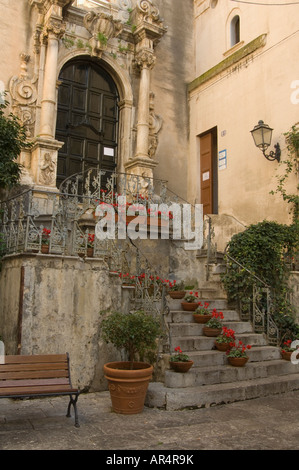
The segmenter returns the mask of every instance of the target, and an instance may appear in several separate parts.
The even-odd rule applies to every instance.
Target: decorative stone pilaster
[[[151,114],[150,85],[151,72],[156,62],[156,58],[154,52],[154,48],[166,31],[159,16],[159,11],[151,0],[138,0],[134,11],[132,15],[132,20],[136,26],[134,33],[136,47],[135,52],[135,66],[140,72],[140,77],[138,107],[137,131],[135,156],[127,162],[125,166],[127,171],[132,173],[149,177],[153,177],[153,170],[158,163],[152,158],[155,156],[157,144],[157,133],[153,133],[151,128],[153,123]]]

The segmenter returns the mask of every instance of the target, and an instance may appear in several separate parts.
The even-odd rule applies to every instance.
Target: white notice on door
[[[114,150],[115,149],[111,148],[104,147],[104,155],[107,156],[112,156],[113,158],[114,154]]]
[[[204,181],[206,181],[210,179],[210,172],[208,171],[204,173],[203,172],[202,179]]]

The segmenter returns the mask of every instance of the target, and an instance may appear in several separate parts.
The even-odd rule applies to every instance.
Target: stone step
[[[227,301],[225,298],[211,299],[206,297],[199,300],[203,303],[208,301],[209,305],[209,310],[212,310],[216,307],[217,311],[222,311],[228,308],[227,305]],[[182,310],[181,301],[182,303],[183,299],[172,299],[168,296],[168,306],[171,311],[176,310],[174,311]]]
[[[215,338],[211,337],[201,336],[172,336],[171,345],[173,351],[175,347],[180,346],[180,347],[184,353],[188,354],[193,351],[203,350],[207,351],[215,349]],[[244,344],[248,345],[257,346],[266,346],[267,344],[266,338],[262,334],[250,333],[240,334],[235,336],[237,341],[240,339]]]
[[[200,350],[196,351],[188,352],[189,357],[194,363],[194,367],[200,367],[217,366],[226,365],[227,363],[226,353],[217,350],[213,350],[207,351]],[[248,363],[251,362],[267,361],[269,360],[280,359],[281,357],[280,348],[273,346],[254,346],[252,349],[247,351],[249,359]]]
[[[188,373],[177,373],[171,370],[167,370],[165,374],[165,386],[172,388],[180,388],[194,386],[233,382],[269,377],[274,375],[277,376],[298,373],[298,369],[297,366],[288,361],[281,359],[258,362],[249,362],[243,367],[234,367],[228,364],[220,366],[194,367],[191,368]]]
[[[171,310],[167,318],[168,323],[169,322],[178,323],[184,322],[182,323],[186,323],[188,322],[193,323],[195,322],[193,318],[193,314],[194,313],[181,310]],[[240,317],[237,311],[233,310],[222,310],[224,316],[224,320],[229,321],[239,321]]]
[[[171,338],[182,336],[203,336],[203,330],[204,324],[195,323],[185,323],[170,323],[169,325]],[[242,334],[249,333],[253,332],[253,328],[251,324],[252,323],[240,321],[232,322],[227,321],[227,322],[223,321],[223,325],[234,330],[236,334]]]
[[[214,405],[256,398],[264,397],[299,389],[299,373],[280,376],[273,376],[241,381],[210,385],[181,388],[169,388],[158,382],[149,384],[148,390],[145,402],[146,406],[162,408],[171,411],[179,410],[189,408],[199,408]]]

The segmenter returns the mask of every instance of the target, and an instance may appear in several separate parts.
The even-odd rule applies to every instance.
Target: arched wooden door
[[[118,105],[118,93],[114,82],[108,73],[97,63],[89,59],[78,59],[68,62],[62,69],[59,77],[58,102],[56,132],[56,139],[65,143],[58,153],[57,176],[57,187],[69,176],[86,170],[90,167],[113,171],[117,164]]]

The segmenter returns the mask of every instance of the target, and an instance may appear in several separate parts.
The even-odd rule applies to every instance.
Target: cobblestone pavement
[[[65,417],[68,401],[68,397],[43,398],[32,400],[18,400],[0,399],[0,450],[97,450],[108,451],[115,450],[148,451],[164,453],[168,451],[184,452],[192,450],[195,456],[199,450],[299,450],[299,391],[289,393],[195,410],[171,411],[145,408],[141,414],[129,416],[112,413],[109,392],[103,392],[79,395],[78,408],[80,424],[79,428],[74,427],[74,419]]]

